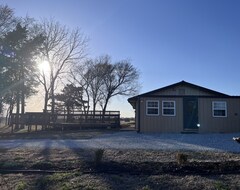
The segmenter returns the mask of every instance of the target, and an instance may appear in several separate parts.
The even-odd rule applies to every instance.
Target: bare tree
[[[14,15],[14,11],[6,5],[0,5],[0,37],[2,36],[9,31],[11,27],[15,24],[16,24],[17,19]]]
[[[137,69],[131,65],[131,64],[128,60],[124,60],[113,64],[111,63],[111,59],[108,55],[102,56],[94,60],[89,60],[83,65],[77,69],[73,75],[75,80],[85,91],[88,97],[88,101],[92,100],[93,112],[95,112],[97,104],[102,107],[103,115],[105,114],[109,100],[113,97],[118,95],[127,96],[136,94],[139,88],[139,84],[138,81],[139,77],[139,73]]]
[[[118,95],[125,96],[130,96],[135,95],[138,91],[140,86],[138,81],[139,77],[139,72],[128,60],[124,60],[114,64],[106,63],[104,67],[105,69],[105,74],[103,78],[103,83],[104,83],[101,89],[101,95],[100,106],[102,107],[103,115],[105,114],[109,100],[113,97]]]
[[[68,29],[64,26],[61,25],[57,22],[53,20],[44,20],[42,23],[42,27],[43,33],[45,37],[44,47],[42,53],[42,58],[40,59],[47,61],[49,64],[49,72],[43,71],[39,75],[38,79],[44,88],[45,95],[44,109],[46,112],[49,99],[51,98],[51,110],[54,114],[55,104],[55,91],[57,87],[58,81],[61,77],[66,77],[71,68],[75,64],[79,62],[85,55],[87,44],[87,39],[79,29],[72,30]]]
[[[92,99],[93,113],[95,114],[97,104],[101,102],[100,101],[102,98],[102,92],[101,88],[103,87],[104,83],[104,76],[105,76],[107,71],[105,67],[105,65],[109,62],[110,58],[109,56],[102,56],[92,61],[93,62],[91,66],[88,69],[88,70],[85,75],[89,80],[89,92],[90,96]]]
[[[88,74],[87,76],[86,74],[90,67],[92,67],[93,64],[91,60],[88,60],[83,63],[85,64],[80,64],[76,65],[76,67],[72,70],[71,71],[71,76],[73,79],[73,83],[77,83],[77,85],[81,87],[83,90],[83,95],[86,100],[87,104],[88,105],[83,106],[84,113],[87,115],[89,111],[90,105],[90,89],[89,91],[91,78]]]
[[[85,61],[82,65],[78,65],[75,71],[72,75],[75,81],[76,82],[83,88],[85,92],[85,96],[87,97],[88,101],[92,103],[92,106],[93,114],[95,114],[96,108],[102,98],[102,92],[101,88],[103,88],[104,82],[104,75],[105,77],[107,71],[105,67],[110,61],[110,57],[108,56],[102,56],[92,60],[94,59],[89,59]]]

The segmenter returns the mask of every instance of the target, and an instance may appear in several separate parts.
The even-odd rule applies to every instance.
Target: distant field
[[[121,118],[120,123],[122,128],[135,128],[135,119],[133,118]]]

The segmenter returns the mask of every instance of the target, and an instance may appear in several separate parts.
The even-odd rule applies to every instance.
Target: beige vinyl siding
[[[183,99],[179,97],[180,98],[164,98],[141,98],[140,103],[140,132],[149,132],[170,133],[179,133],[183,131]],[[240,100],[233,98],[199,98],[198,101],[198,115],[200,127],[199,128],[199,133],[221,133],[240,132]],[[212,101],[226,101],[227,105],[227,117],[213,117],[212,108]],[[146,115],[146,101],[149,100],[159,101],[159,116],[150,116]],[[163,116],[162,111],[162,101],[175,101],[176,115],[174,116]],[[139,126],[138,121],[139,114],[136,112],[136,126]],[[137,103],[137,107],[136,111],[139,110]]]
[[[166,132],[174,133],[178,133],[182,131],[183,127],[183,122],[182,117],[183,119],[182,110],[182,98],[141,98],[140,105],[141,109],[140,118],[140,124],[141,122],[140,128],[141,132],[159,132],[168,133]],[[176,115],[174,116],[163,116],[162,111],[162,101],[170,101],[175,101],[175,109]],[[150,116],[146,114],[146,101],[159,101],[159,115],[157,116]]]
[[[240,130],[240,101],[239,99],[231,98],[215,99],[217,98],[199,98],[199,120],[200,126],[199,131],[200,133],[204,133],[213,132],[218,133],[239,132]],[[213,117],[212,108],[212,102],[214,102],[215,101],[225,101],[227,104],[227,117]]]
[[[162,92],[154,93],[154,95],[180,95],[197,96],[210,96],[214,94],[207,93],[207,92],[196,89],[191,88],[183,86],[181,87],[177,87],[169,89],[164,90],[160,91]]]

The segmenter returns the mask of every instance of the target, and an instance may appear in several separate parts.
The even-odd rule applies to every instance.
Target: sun
[[[38,66],[39,70],[43,73],[46,73],[50,71],[50,69],[49,62],[47,61],[43,61],[39,63]]]

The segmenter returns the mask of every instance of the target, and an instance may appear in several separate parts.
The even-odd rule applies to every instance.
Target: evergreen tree
[[[71,119],[71,113],[75,112],[73,111],[75,110],[79,111],[83,110],[85,105],[88,102],[84,100],[83,99],[83,90],[81,87],[77,87],[72,84],[67,84],[62,91],[62,93],[60,94],[56,94],[55,98],[59,103],[57,104],[60,110],[64,109],[62,108],[66,109],[67,113],[67,121],[70,121]]]
[[[0,63],[2,66],[0,72],[1,81],[4,81],[1,86],[1,96],[3,102],[9,105],[10,112],[11,114],[15,105],[16,107],[16,111],[17,115],[25,112],[25,99],[37,91],[33,88],[37,85],[36,80],[34,80],[37,70],[36,57],[42,44],[44,39],[42,35],[38,35],[34,36],[30,35],[26,27],[22,27],[21,24],[17,24],[16,28],[12,31],[8,32],[1,40],[0,53]]]

